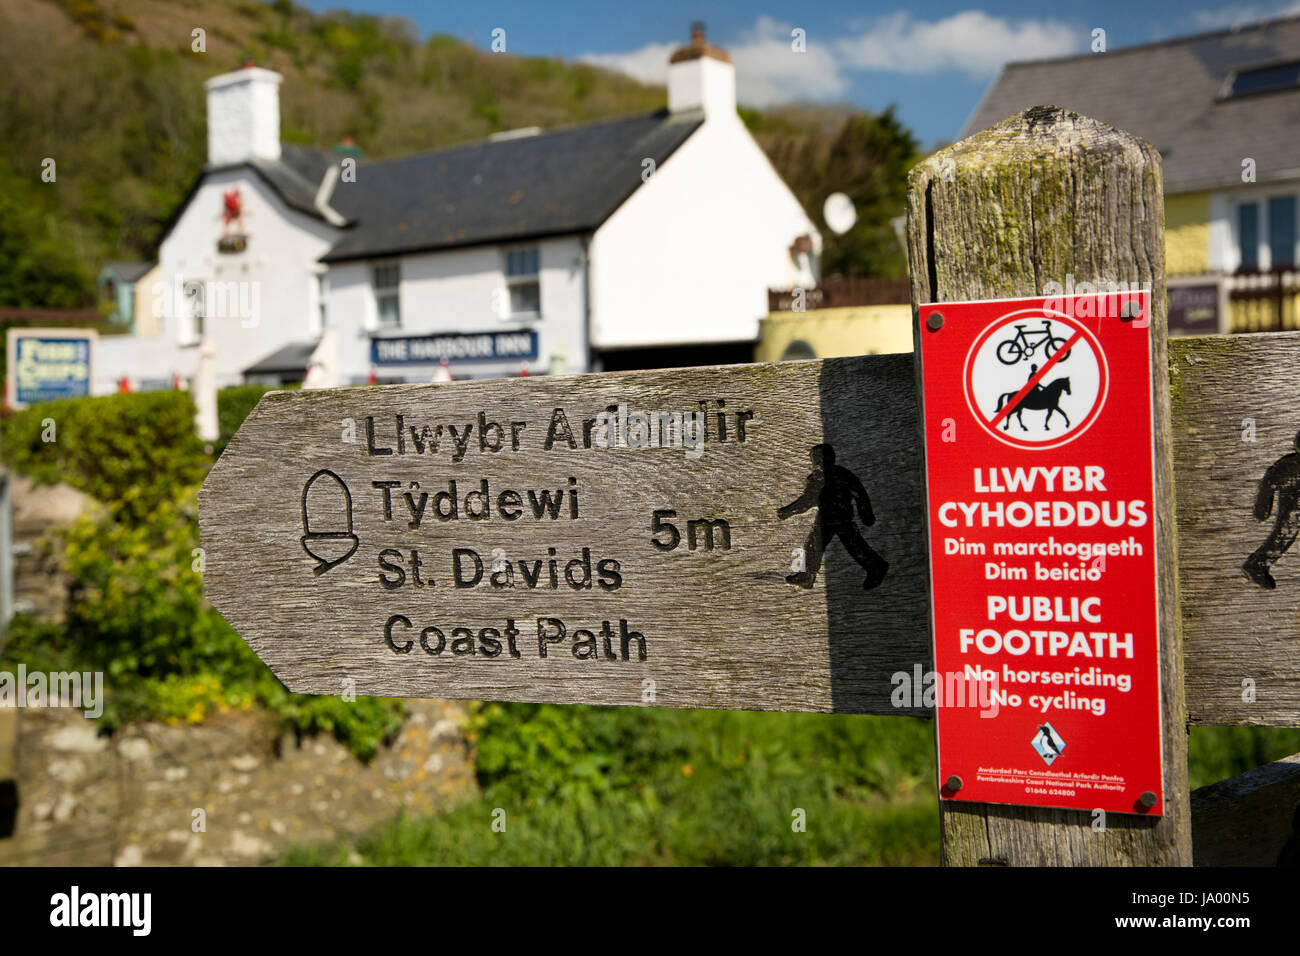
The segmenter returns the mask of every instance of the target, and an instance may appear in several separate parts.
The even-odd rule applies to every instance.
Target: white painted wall
[[[788,250],[797,235],[811,234],[816,252],[820,254],[820,234],[733,111],[709,117],[597,231],[592,242],[592,345],[602,348],[757,340],[759,319],[767,314],[767,288],[789,288],[802,281]]]
[[[586,371],[583,249],[579,237],[539,241],[541,317],[533,320],[497,315],[498,306],[508,307],[503,246],[486,246],[401,257],[402,280],[400,290],[401,328],[379,330],[370,269],[386,260],[342,263],[330,266],[326,323],[339,331],[342,348],[341,380],[363,382],[369,374],[370,339],[372,335],[401,337],[441,333],[500,331],[534,328],[539,332],[539,356],[529,370],[546,371],[552,354],[562,349],[567,372]],[[452,368],[453,373],[485,377],[512,375],[520,371],[518,362],[500,363],[467,362]],[[381,378],[403,378],[409,381],[427,381],[433,376],[433,365],[386,365],[377,369]]]
[[[1229,190],[1212,194],[1210,202],[1210,269],[1235,272],[1241,265],[1238,205],[1248,202],[1255,203],[1258,208],[1258,238],[1257,253],[1259,269],[1266,270],[1272,267],[1269,219],[1269,199],[1276,197],[1300,197],[1300,184],[1294,181],[1286,181],[1239,186]],[[1300,233],[1291,255],[1300,258]]]
[[[321,334],[318,275],[327,270],[326,325],[339,333],[341,381],[364,382],[370,373],[370,341],[373,336],[537,329],[540,353],[531,370],[588,371],[588,305],[592,348],[619,348],[757,340],[759,319],[767,314],[767,289],[815,282],[790,256],[789,247],[799,235],[811,235],[819,255],[821,237],[734,112],[734,72],[729,64],[705,57],[670,66],[670,98],[678,109],[701,107],[707,120],[590,238],[590,257],[580,236],[540,241],[541,317],[525,319],[498,314],[507,301],[503,247],[491,246],[402,257],[401,329],[378,330],[370,261],[323,266],[319,261],[342,233],[324,222],[288,209],[250,168],[234,168],[208,174],[162,245],[157,280],[148,296],[162,320],[158,335],[103,341],[94,387],[97,393],[113,391],[124,373],[134,380],[193,376],[199,343],[184,295],[185,284],[197,282],[234,296],[221,311],[209,294],[207,328],[213,346],[217,387],[241,383],[243,370],[289,343],[312,341]],[[278,74],[245,69],[208,81],[211,160],[215,164],[278,156]],[[241,190],[248,247],[242,254],[218,254],[223,192],[235,188]],[[517,362],[465,363],[453,372],[480,377],[517,374]],[[381,377],[427,382],[433,367],[385,365]]]
[[[204,181],[160,247],[158,277],[144,293],[151,312],[159,313],[162,329],[158,335],[123,337],[102,351],[96,381],[96,393],[114,392],[121,377],[161,379],[177,372],[188,379],[196,370],[198,341],[184,291],[186,283],[201,282],[209,292],[209,313],[205,327],[214,347],[218,388],[243,382],[242,370],[289,342],[309,341],[318,335],[316,271],[319,259],[336,240],[338,230],[287,208],[254,172],[246,168],[212,174]],[[243,253],[218,253],[223,192],[237,187],[241,192],[248,247]],[[212,294],[228,293],[224,309]]]
[[[1239,264],[1240,257],[1236,244],[1236,229],[1232,220],[1235,207],[1229,196],[1221,192],[1210,194],[1209,250],[1208,263],[1211,272],[1230,272],[1235,270]]]
[[[177,347],[174,339],[164,335],[143,336],[135,335],[102,335],[97,342],[91,395],[104,395],[117,393],[122,376],[128,376],[134,389],[140,389],[142,381],[171,381],[174,374],[179,374],[186,383],[195,375],[199,355],[197,348],[181,349]]]

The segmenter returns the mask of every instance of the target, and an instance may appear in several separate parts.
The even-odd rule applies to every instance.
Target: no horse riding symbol
[[[1105,354],[1085,322],[1042,308],[1011,311],[987,326],[976,338],[967,355],[963,377],[969,410],[982,427],[1000,441],[1020,448],[1050,448],[1074,440],[1094,422],[1105,400],[1109,378]]]

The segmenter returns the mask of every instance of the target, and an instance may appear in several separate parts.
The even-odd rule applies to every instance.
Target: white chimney
[[[212,78],[206,82],[208,129],[208,161],[211,166],[220,166],[246,162],[252,159],[279,160],[281,153],[280,142],[279,88],[283,77],[276,72],[254,66],[250,62],[237,71]]]
[[[735,74],[729,55],[723,50],[706,43],[704,23],[698,21],[692,24],[691,44],[678,49],[672,54],[668,71],[668,104],[670,112],[703,109],[707,118],[736,117]]]

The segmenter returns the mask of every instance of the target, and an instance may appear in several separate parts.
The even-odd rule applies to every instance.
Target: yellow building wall
[[[1300,328],[1300,295],[1288,292],[1282,297],[1281,325],[1278,324],[1278,307],[1276,298],[1236,301],[1230,302],[1229,311],[1229,330],[1233,332],[1294,331]]]
[[[787,347],[796,340],[807,343],[819,359],[881,353],[911,352],[913,345],[910,305],[893,305],[853,307],[774,313],[761,321],[759,341],[755,350],[755,361],[779,361]]]
[[[156,265],[136,282],[134,293],[133,335],[150,336],[160,334],[162,330],[162,318],[154,314],[155,303],[154,286],[163,279],[160,266]]]
[[[788,312],[774,313],[761,322],[760,338],[754,354],[757,361],[778,361],[792,342],[803,341],[821,358],[912,351],[911,310],[909,305],[895,305],[812,310],[804,313]],[[1166,273],[1170,276],[1203,275],[1210,273],[1210,193],[1200,192],[1165,196]],[[1233,302],[1230,307],[1231,331],[1253,331],[1273,326],[1276,306],[1272,301],[1262,302]],[[1300,329],[1300,311],[1295,297],[1288,295],[1283,318],[1283,329]]]
[[[1209,270],[1209,244],[1210,200],[1209,193],[1193,193],[1165,196],[1166,272],[1170,276],[1206,274]]]

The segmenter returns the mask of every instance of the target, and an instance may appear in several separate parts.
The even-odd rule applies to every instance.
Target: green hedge
[[[376,698],[309,697],[290,694],[203,596],[195,497],[211,460],[194,434],[194,407],[188,392],[162,391],[48,402],[11,415],[3,424],[3,456],[8,465],[42,483],[66,482],[105,504],[104,512],[84,516],[65,532],[64,570],[70,578],[66,627],[19,616],[6,636],[0,660],[57,670],[97,670],[106,673],[105,728],[145,718],[198,724],[220,710],[264,708],[298,731],[332,733],[365,760],[400,730],[405,712],[400,702]],[[267,388],[252,385],[218,392],[222,448]]]
[[[133,524],[144,520],[162,504],[174,499],[178,491],[202,481],[209,461],[194,432],[195,409],[188,392],[160,391],[52,401],[10,415],[3,425],[0,452],[7,465],[43,484],[65,482],[93,497]]]
[[[275,389],[275,386],[255,385],[243,385],[223,389],[218,392],[218,426],[219,436],[214,450],[219,457],[230,440],[264,394]]]
[[[10,661],[53,670],[102,671],[105,675],[106,702],[102,725],[109,729],[130,721],[154,719],[178,723],[201,723],[216,711],[264,708],[298,731],[330,733],[350,746],[357,756],[366,761],[401,729],[405,711],[399,701],[377,698],[312,697],[290,694],[204,597],[198,542],[196,486],[159,505],[140,521],[127,521],[112,512],[80,518],[65,534],[64,570],[71,577],[66,627],[22,617],[15,619],[0,655],[0,670]]]

